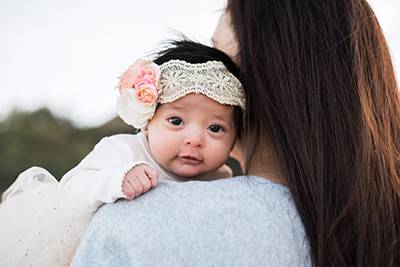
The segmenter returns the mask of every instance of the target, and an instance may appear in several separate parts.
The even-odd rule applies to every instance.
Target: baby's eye
[[[224,131],[224,128],[220,125],[215,124],[208,127],[210,128],[208,128],[210,131],[214,133],[218,133]]]
[[[181,126],[179,125],[183,124],[183,120],[181,118],[177,117],[173,116],[175,117],[172,117],[168,118],[168,122],[175,126]]]

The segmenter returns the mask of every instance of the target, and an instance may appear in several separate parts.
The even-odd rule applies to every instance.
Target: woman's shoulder
[[[295,208],[292,204],[290,193],[287,187],[264,178],[253,176],[239,176],[231,178],[221,179],[213,181],[204,182],[200,181],[192,181],[181,183],[166,182],[159,185],[157,189],[158,191],[154,198],[164,198],[168,197],[171,201],[177,201],[176,205],[183,199],[187,199],[187,201],[192,201],[216,210],[222,208],[221,203],[243,206],[246,205],[252,205],[253,209],[266,208],[270,211],[274,211],[278,212],[283,211],[295,212]],[[184,203],[180,203],[179,205],[187,205]]]
[[[182,183],[178,183],[166,181],[158,185],[158,189],[153,192],[153,195],[144,196],[136,202],[135,206],[139,209],[141,205],[148,207],[152,204],[154,208],[160,207],[160,202],[163,209],[172,209],[176,218],[183,216],[200,216],[202,222],[207,223],[216,222],[218,224],[224,221],[233,227],[237,227],[239,225],[232,225],[229,221],[234,221],[245,227],[251,228],[251,226],[258,227],[257,225],[264,226],[263,231],[286,236],[290,232],[296,231],[303,235],[303,227],[290,193],[287,187],[264,178],[252,176],[239,176],[231,178],[217,180],[209,182],[193,181]],[[120,204],[129,209],[130,202]],[[143,213],[148,214],[144,209]],[[196,211],[198,214],[191,214]]]
[[[137,266],[157,265],[170,266],[177,262],[186,262],[196,266],[212,265],[219,266],[252,266],[261,264],[267,266],[297,266],[308,265],[308,247],[301,222],[286,187],[263,178],[242,176],[208,182],[193,181],[182,183],[163,181],[153,190],[131,202],[123,201],[103,207],[96,216],[86,236],[102,248],[106,242],[108,247],[118,241],[117,248],[129,247],[129,258],[139,258],[143,261]],[[114,229],[112,237],[108,234],[105,240],[101,233],[118,224],[118,231]],[[150,249],[152,257],[143,257]],[[82,246],[80,254],[85,253],[85,245]]]
[[[280,214],[279,219],[287,217],[297,217],[297,212],[295,208],[289,191],[287,187],[264,178],[252,176],[239,176],[231,178],[221,179],[213,181],[191,181],[180,183],[169,181],[163,181],[158,184],[157,187],[134,201],[134,205],[128,201],[123,201],[118,205],[121,205],[121,209],[132,209],[131,205],[141,213],[140,206],[152,207],[156,208],[161,206],[165,208],[173,207],[176,213],[177,211],[185,212],[187,206],[195,207],[198,212],[200,209],[211,210],[214,212],[221,212],[233,207],[242,213],[266,213],[269,217],[273,214]],[[146,209],[142,209],[144,213],[148,214]]]

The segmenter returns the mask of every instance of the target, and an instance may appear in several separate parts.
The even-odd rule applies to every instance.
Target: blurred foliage
[[[32,113],[13,111],[4,121],[0,122],[0,193],[6,190],[20,173],[26,169],[33,166],[39,166],[45,168],[58,179],[69,170],[79,163],[102,137],[120,133],[134,133],[135,129],[124,124],[118,117],[97,128],[91,128],[81,129],[74,126],[69,120],[57,118],[52,115],[48,109],[43,108]],[[238,162],[230,158],[228,163],[234,171],[234,174],[240,174],[240,168]]]
[[[102,137],[112,135],[118,133],[132,133],[134,129],[124,124],[120,119],[116,118],[98,128],[78,129],[70,121],[54,117],[48,109],[41,109],[32,113],[28,113],[16,111],[11,112],[7,119],[0,123],[0,192],[2,192],[11,185],[19,173],[32,166],[39,166],[45,168],[58,179],[64,174],[78,163],[94,146]]]

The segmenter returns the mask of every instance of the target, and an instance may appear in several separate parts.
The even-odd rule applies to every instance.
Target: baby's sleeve
[[[145,164],[146,162],[134,160],[132,156],[134,152],[128,151],[115,141],[116,137],[104,137],[93,149],[78,165],[63,176],[61,180],[59,190],[61,205],[75,204],[74,207],[78,203],[81,208],[94,211],[103,204],[113,202],[120,198],[126,198],[122,191],[122,185],[125,174],[134,167],[140,164]]]

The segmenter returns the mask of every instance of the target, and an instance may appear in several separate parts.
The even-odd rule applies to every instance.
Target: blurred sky
[[[69,118],[77,125],[83,127],[100,125],[116,115],[115,108],[116,90],[113,90],[117,82],[116,77],[136,59],[145,56],[158,47],[161,41],[176,36],[174,31],[182,32],[191,38],[208,44],[222,10],[225,5],[225,0],[94,0],[0,0],[0,120],[5,118],[13,107],[29,111],[45,106],[49,107],[57,116]],[[394,60],[398,75],[400,78],[400,0],[370,0],[387,38]]]

